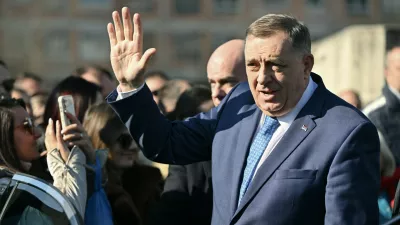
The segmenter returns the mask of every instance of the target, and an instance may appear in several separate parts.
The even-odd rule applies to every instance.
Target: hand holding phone
[[[58,98],[58,102],[60,111],[60,116],[62,127],[63,129],[67,127],[68,125],[72,124],[71,120],[68,118],[65,112],[67,112],[75,116],[76,116],[75,112],[74,103],[73,97],[70,95],[64,95],[66,96],[61,96]]]

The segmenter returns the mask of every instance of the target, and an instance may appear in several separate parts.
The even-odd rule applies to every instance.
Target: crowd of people
[[[207,78],[209,85],[192,83],[185,80],[172,79],[162,70],[146,70],[147,63],[156,52],[154,48],[143,51],[142,47],[147,38],[143,35],[140,15],[131,16],[128,8],[122,8],[122,18],[117,11],[112,14],[113,22],[107,25],[111,48],[110,58],[113,71],[109,71],[98,65],[87,65],[74,69],[49,92],[44,90],[45,82],[39,75],[27,72],[13,76],[8,70],[6,62],[0,61],[0,167],[11,172],[27,173],[50,182],[66,196],[85,220],[96,215],[88,213],[89,200],[100,189],[94,180],[101,176],[101,188],[105,192],[113,224],[141,224],[145,225],[182,224],[308,224],[369,224],[383,224],[399,214],[400,208],[400,139],[397,132],[400,128],[400,45],[392,48],[387,54],[384,77],[387,81],[381,97],[364,107],[357,93],[346,89],[337,96],[326,89],[320,76],[312,72],[314,61],[311,51],[311,40],[307,27],[294,18],[286,15],[272,14],[261,17],[250,25],[243,40],[231,40],[216,48],[207,62]],[[58,97],[72,95],[74,102],[75,114],[66,113],[72,124],[62,128]],[[27,206],[23,217],[51,224],[45,214]]]

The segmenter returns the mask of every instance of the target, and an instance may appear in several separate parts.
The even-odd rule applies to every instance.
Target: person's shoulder
[[[386,98],[384,96],[380,96],[372,102],[367,105],[363,110],[363,112],[367,117],[371,117],[371,115],[375,113],[381,111],[379,110],[383,109],[386,104]]]
[[[324,116],[330,121],[335,121],[335,123],[343,127],[355,127],[361,124],[366,123],[372,123],[360,110],[353,106],[334,94],[328,91],[328,92],[324,107]]]

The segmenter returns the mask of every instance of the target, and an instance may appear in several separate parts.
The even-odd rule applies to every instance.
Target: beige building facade
[[[159,51],[152,61],[149,69],[158,69],[165,70],[171,77],[184,78],[194,81],[205,81],[206,74],[205,66],[210,53],[220,44],[227,40],[234,38],[243,38],[246,27],[257,18],[268,13],[288,13],[297,17],[308,25],[314,39],[319,39],[335,32],[351,24],[369,24],[395,22],[399,20],[400,0],[0,0],[0,57],[9,64],[13,73],[24,71],[31,71],[43,75],[47,81],[52,82],[66,76],[77,66],[86,63],[96,63],[109,68],[109,43],[107,39],[106,25],[111,19],[111,12],[124,6],[129,6],[132,11],[142,13],[145,30],[145,47],[156,47]]]

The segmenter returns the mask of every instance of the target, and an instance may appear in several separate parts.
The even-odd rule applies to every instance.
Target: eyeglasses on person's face
[[[34,135],[35,131],[34,132],[35,127],[32,119],[30,118],[24,118],[26,119],[22,122],[23,123],[15,127],[17,129],[21,129],[25,130],[25,132],[30,134],[33,135]]]

